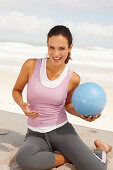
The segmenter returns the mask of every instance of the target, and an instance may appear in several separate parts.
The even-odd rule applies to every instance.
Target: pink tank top
[[[65,111],[64,106],[68,91],[68,84],[70,79],[73,72],[70,68],[67,69],[67,73],[66,71],[66,67],[59,77],[55,80],[51,81],[48,79],[50,84],[55,84],[52,86],[46,85],[46,82],[41,73],[41,59],[37,59],[33,74],[32,75],[28,82],[27,87],[27,102],[30,103],[30,109],[40,111],[40,115],[38,117],[34,118],[32,118],[28,117],[27,124],[32,127],[42,127],[58,125],[66,121],[67,120],[67,116]],[[63,77],[64,73],[65,70],[66,76]],[[60,78],[61,82],[59,84],[58,82]],[[45,75],[46,73],[46,66],[45,68]],[[43,62],[43,60],[47,61],[44,59],[42,59]],[[47,74],[46,77],[47,79]]]

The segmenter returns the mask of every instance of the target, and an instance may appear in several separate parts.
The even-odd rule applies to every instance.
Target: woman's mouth
[[[54,57],[52,58],[56,61],[58,61],[62,58],[60,57]]]

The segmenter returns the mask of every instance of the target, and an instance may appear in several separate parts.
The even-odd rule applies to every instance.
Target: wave
[[[86,71],[95,72],[112,73],[113,71],[113,49],[104,48],[98,47],[73,47],[72,53],[71,56],[72,60],[70,60],[69,65],[74,69],[78,71]],[[31,58],[42,58],[46,56],[47,52],[47,47],[45,46],[36,46],[28,44],[17,42],[18,43],[6,42],[0,42],[0,69],[7,70],[7,71],[12,70],[12,72],[16,71],[15,67],[19,69],[21,69],[20,68],[26,59]]]

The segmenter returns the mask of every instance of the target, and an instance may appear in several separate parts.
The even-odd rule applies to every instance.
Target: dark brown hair
[[[47,43],[49,39],[49,38],[53,36],[61,35],[65,37],[68,41],[68,49],[72,43],[73,40],[72,35],[69,29],[70,28],[65,27],[67,26],[60,25],[56,25],[58,26],[55,26],[48,32],[47,37]],[[67,57],[65,61],[65,65],[66,64],[70,61],[68,60],[72,60],[71,55],[71,53],[69,52]]]

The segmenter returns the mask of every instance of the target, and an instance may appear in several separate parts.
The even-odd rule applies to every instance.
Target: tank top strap
[[[73,72],[69,67],[68,71],[65,81],[66,85],[67,83],[66,87],[66,91],[68,94],[68,85],[71,77],[73,73]]]
[[[32,76],[37,77],[39,78],[40,74],[41,61],[40,57],[39,59],[36,59],[36,63],[33,74]]]
[[[67,77],[66,78],[69,83],[69,81],[70,79],[73,73],[73,72],[69,67]]]

